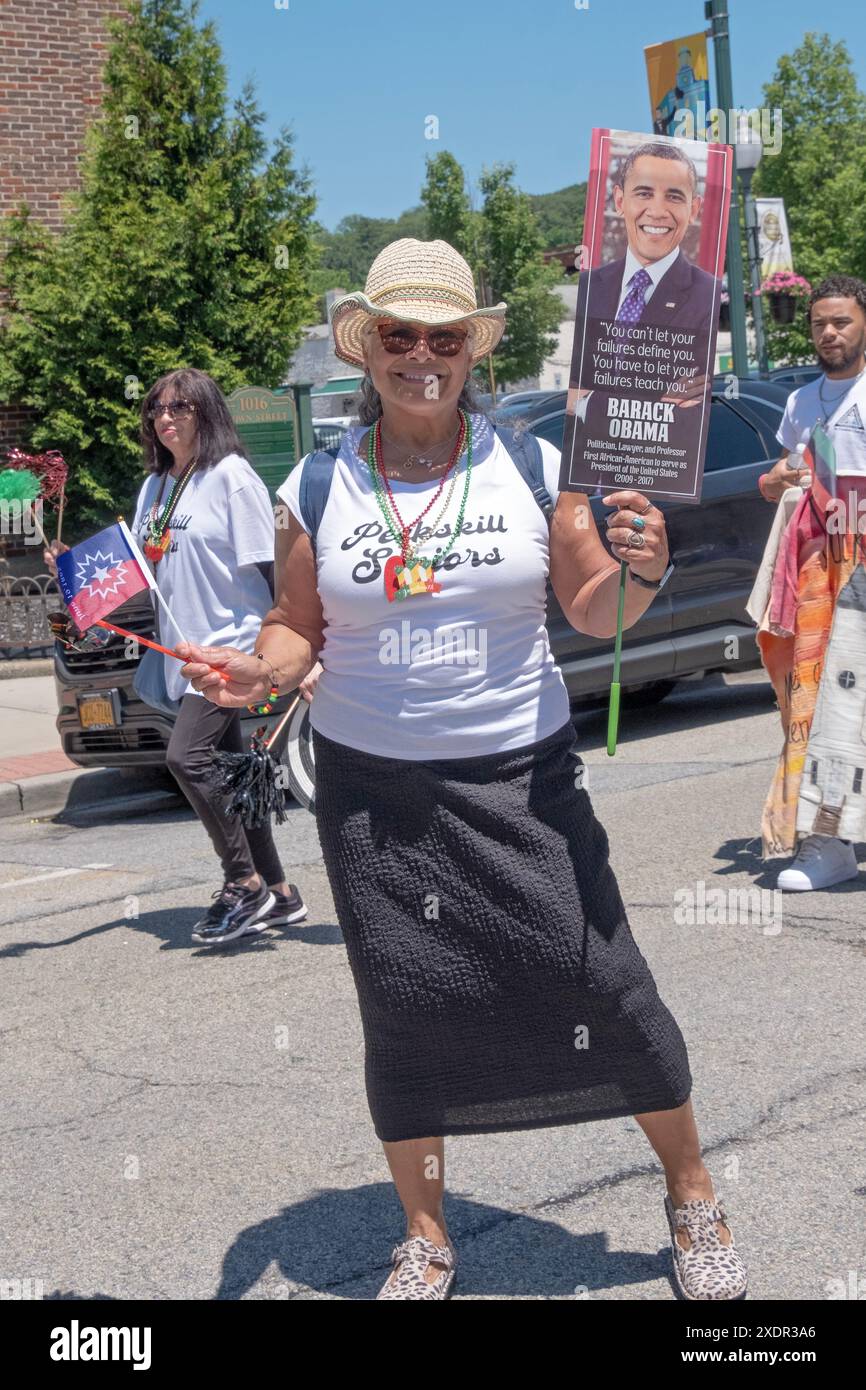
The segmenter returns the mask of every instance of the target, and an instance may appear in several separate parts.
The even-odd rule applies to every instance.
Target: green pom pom
[[[33,501],[41,494],[41,483],[37,476],[31,471],[26,469],[11,469],[0,472],[0,500],[10,500]]]

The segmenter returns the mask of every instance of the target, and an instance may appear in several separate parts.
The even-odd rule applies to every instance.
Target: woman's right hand
[[[52,575],[56,578],[57,574],[56,559],[57,555],[67,552],[70,547],[64,543],[54,539],[50,544],[50,548],[43,550],[43,560]]]
[[[204,647],[186,642],[178,642],[173,650],[186,659],[180,673],[193,687],[213,703],[223,707],[239,707],[266,702],[270,688],[270,675],[268,667],[256,657],[230,647]],[[223,679],[217,671],[224,671],[227,679]]]

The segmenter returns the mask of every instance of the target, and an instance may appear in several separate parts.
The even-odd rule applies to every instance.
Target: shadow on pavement
[[[732,839],[723,843],[713,857],[724,862],[714,871],[714,875],[745,874],[753,877],[755,887],[773,890],[780,872],[794,861],[795,854],[766,861],[762,860],[762,841],[760,835],[747,839]],[[822,893],[850,893],[863,891],[864,883],[863,878],[852,878],[830,887],[805,893],[785,893],[786,897],[797,897],[813,899]],[[866,843],[854,843],[854,851],[859,863],[863,863],[866,858]]]
[[[384,1182],[358,1188],[324,1190],[241,1232],[226,1254],[216,1300],[241,1299],[274,1264],[289,1288],[277,1284],[270,1298],[302,1297],[306,1289],[354,1300],[373,1300],[389,1273],[391,1249],[403,1238],[404,1218],[392,1186]],[[579,1299],[584,1289],[589,1296],[609,1288],[644,1284],[670,1277],[670,1255],[667,1246],[661,1251],[609,1251],[604,1231],[576,1237],[554,1222],[451,1195],[445,1200],[448,1229],[458,1257],[456,1292],[464,1296],[547,1297]],[[485,1255],[474,1258],[470,1243],[498,1227],[502,1235],[502,1252],[492,1254],[487,1240]],[[660,1237],[665,1217],[659,1205]],[[291,1285],[306,1286],[297,1292]]]
[[[0,949],[0,960],[22,957],[31,951],[53,950],[78,943],[118,929],[148,933],[163,941],[162,950],[184,950],[199,958],[225,960],[241,953],[275,951],[283,941],[297,940],[309,945],[325,946],[342,945],[344,939],[337,923],[303,924],[273,928],[259,935],[243,937],[219,947],[197,945],[190,940],[194,925],[203,915],[205,908],[203,904],[197,908],[166,909],[145,913],[137,918],[122,918],[76,933],[70,937],[54,941],[35,940],[13,943]]]
[[[711,717],[714,723],[719,724],[771,711],[775,706],[775,695],[768,680],[728,685],[718,673],[701,681],[683,681],[660,703],[649,705],[623,704],[620,714],[618,746],[640,739],[695,729],[696,720]],[[589,705],[577,704],[572,705],[572,720],[581,740],[582,751],[605,747],[607,732],[607,697]],[[776,757],[781,736],[781,725],[768,743],[767,755]]]

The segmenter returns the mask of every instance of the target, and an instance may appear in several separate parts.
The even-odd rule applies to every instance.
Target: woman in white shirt
[[[366,1045],[366,1084],[371,1113],[406,1214],[406,1238],[396,1245],[380,1299],[444,1299],[452,1290],[456,1258],[442,1210],[445,1134],[471,1134],[636,1115],[666,1170],[665,1202],[677,1279],[690,1298],[734,1298],[744,1293],[746,1275],[699,1151],[685,1044],[633,939],[608,857],[608,843],[582,784],[566,688],[549,649],[544,617],[548,573],[564,613],[578,630],[606,637],[615,632],[619,567],[599,538],[585,495],[561,493],[550,524],[468,387],[470,369],[494,348],[504,328],[504,305],[478,310],[470,267],[446,242],[403,239],[384,249],[371,268],[364,293],[346,296],[331,308],[336,353],[366,371],[361,426],[345,436],[317,526],[305,514],[304,461],[279,492],[288,506],[288,527],[277,534],[278,599],[257,640],[255,657],[193,646],[182,674],[221,708],[295,686],[321,653],[322,673],[311,711],[316,767],[316,811],[323,853],[357,989]],[[629,561],[624,623],[630,627],[644,612],[669,562],[663,517],[639,492],[619,492],[607,532],[615,554]],[[544,482],[556,498],[559,453],[544,445]],[[202,662],[216,661],[231,679],[221,682]]]
[[[263,618],[271,606],[273,587],[274,517],[266,487],[250,465],[223,396],[212,377],[199,369],[185,368],[167,373],[155,382],[142,401],[141,434],[145,463],[151,472],[139,492],[132,528],[179,631],[193,642],[228,643],[251,654]],[[166,755],[166,763],[212,841],[223,871],[223,886],[213,894],[213,904],[193,929],[192,941],[213,946],[305,917],[307,911],[294,885],[287,884],[269,823],[246,830],[238,817],[225,815],[225,799],[216,792],[212,778],[214,750],[243,751],[238,710],[214,706],[189,685],[176,658],[146,653],[154,685],[141,684],[140,697],[177,713]],[[176,631],[161,633],[166,646],[175,644]]]

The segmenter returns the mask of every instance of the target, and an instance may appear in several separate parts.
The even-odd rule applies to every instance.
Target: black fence
[[[48,573],[30,577],[16,577],[9,575],[0,575],[0,656],[9,657],[18,651],[27,652],[37,649],[53,650],[54,640],[47,619],[48,613],[63,607],[57,580]]]

